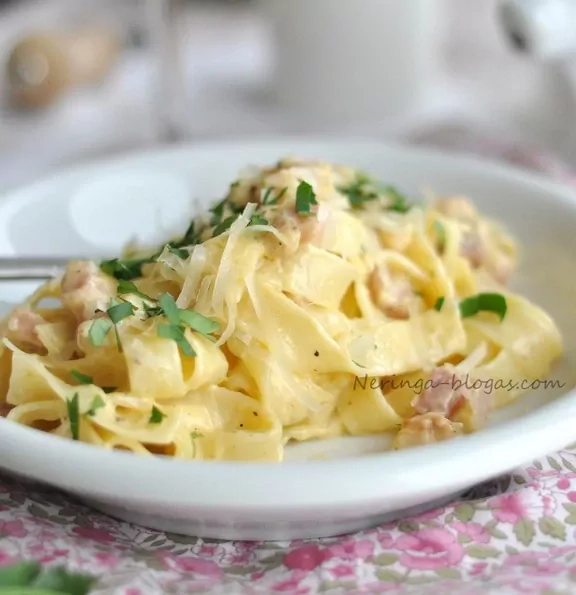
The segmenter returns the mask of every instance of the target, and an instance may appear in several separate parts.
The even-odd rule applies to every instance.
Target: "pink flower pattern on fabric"
[[[395,543],[395,548],[403,552],[400,556],[400,563],[407,568],[419,570],[434,570],[451,567],[457,564],[462,560],[464,553],[462,546],[458,543],[454,534],[446,529],[439,527],[435,528],[426,528],[411,534],[400,536]]]

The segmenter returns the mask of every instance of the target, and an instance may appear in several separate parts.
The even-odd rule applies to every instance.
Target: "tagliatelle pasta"
[[[464,197],[441,197],[425,204],[411,203],[393,187],[384,187],[355,169],[313,161],[285,159],[272,167],[253,169],[231,184],[228,195],[204,217],[193,221],[183,237],[170,241],[159,251],[141,251],[133,247],[121,258],[100,263],[72,261],[61,278],[48,282],[1,323],[0,404],[8,419],[47,432],[106,448],[195,459],[281,461],[287,442],[384,433],[393,433],[395,448],[426,444],[482,428],[491,411],[522,395],[523,380],[544,378],[563,349],[560,333],[546,312],[505,287],[518,259],[515,241],[497,223],[481,217],[472,203]],[[60,299],[58,307],[43,307],[45,297]]]

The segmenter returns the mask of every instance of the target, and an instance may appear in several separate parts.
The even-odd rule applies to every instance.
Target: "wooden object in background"
[[[6,66],[6,73],[11,105],[20,108],[39,108],[48,106],[73,86],[99,83],[111,69],[119,53],[119,43],[112,33],[104,29],[91,29],[72,33],[41,33],[27,37],[18,42],[10,53]]]

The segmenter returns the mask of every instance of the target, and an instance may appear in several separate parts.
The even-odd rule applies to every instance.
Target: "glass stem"
[[[182,118],[185,93],[185,84],[183,72],[181,52],[182,48],[179,21],[182,15],[182,0],[145,0],[148,41],[152,51],[153,61],[152,105],[155,142],[162,144],[176,142],[184,140],[186,136],[183,130],[184,122]]]

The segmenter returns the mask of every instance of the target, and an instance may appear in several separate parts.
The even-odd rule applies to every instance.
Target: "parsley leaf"
[[[96,395],[93,399],[93,400],[89,409],[86,413],[90,416],[94,416],[97,410],[105,406],[105,402],[100,395]]]
[[[208,211],[213,215],[210,221],[210,225],[215,226],[213,225],[218,225],[221,221],[223,216],[224,210],[225,204],[226,206],[227,199],[225,198],[214,206]]]
[[[155,406],[153,406],[149,421],[150,424],[157,424],[161,423],[166,416],[167,415],[163,413]]]
[[[441,250],[443,250],[445,246],[446,240],[446,231],[444,226],[439,220],[434,220],[433,227],[438,239],[439,245]]]
[[[238,215],[233,215],[228,217],[222,221],[217,225],[213,231],[212,237],[215,237],[229,230],[232,225],[238,217]]]
[[[185,337],[185,327],[181,325],[169,324],[162,324],[157,327],[157,335],[162,338],[174,340],[178,345],[184,354],[190,357],[196,356],[196,352]]]
[[[128,317],[134,314],[135,308],[131,303],[127,302],[123,302],[112,306],[107,310],[107,314],[109,315],[110,319],[114,325],[116,325],[123,320]]]
[[[125,280],[119,280],[117,287],[117,294],[132,294],[146,300],[151,300],[151,298],[145,294],[138,290],[137,286],[131,281]]]
[[[297,213],[304,216],[308,216],[312,215],[311,206],[317,204],[316,196],[312,187],[309,183],[302,181],[297,188],[295,208]]]
[[[180,310],[179,315],[181,321],[195,331],[203,335],[210,335],[219,329],[220,325],[217,321],[207,318],[200,314],[192,310]]]
[[[131,280],[142,276],[142,265],[148,263],[153,262],[156,256],[149,257],[134,259],[113,259],[101,262],[100,267],[103,272],[120,280]]]
[[[354,208],[360,208],[365,202],[374,200],[378,198],[378,194],[376,192],[367,190],[367,185],[371,181],[365,176],[361,176],[353,183],[347,187],[340,188],[339,191],[347,196],[350,206]]]
[[[262,217],[258,214],[254,213],[251,218],[249,225],[268,225],[268,220]]]
[[[108,387],[101,387],[102,391],[107,394],[110,394],[114,392],[119,388],[117,387],[112,386]]]
[[[180,311],[173,297],[170,294],[166,293],[159,296],[159,302],[162,309],[170,324],[173,325],[180,325]]]
[[[166,246],[171,253],[175,255],[179,258],[184,260],[188,258],[190,254],[187,250],[178,247],[172,244],[168,243]]]
[[[391,186],[387,186],[384,190],[387,195],[393,200],[392,204],[387,209],[394,211],[401,213],[407,213],[411,208],[411,206],[408,202],[406,196],[402,194],[395,188]]]
[[[503,295],[495,293],[481,293],[465,299],[460,302],[459,307],[462,318],[471,317],[481,311],[487,311],[492,312],[499,316],[501,322],[504,318],[507,311],[507,303],[505,298]]]
[[[149,318],[161,315],[163,312],[162,308],[159,306],[150,306],[146,304],[144,304],[144,309],[146,314]]]
[[[269,200],[274,190],[273,187],[269,187],[265,192],[261,200],[261,204],[264,205],[270,204]]]
[[[94,384],[93,378],[90,376],[84,374],[76,370],[71,370],[70,375],[76,381],[81,384],[88,385]]]
[[[112,328],[113,324],[111,320],[107,318],[97,318],[92,324],[89,330],[88,335],[90,341],[93,346],[98,347],[102,346],[107,335]]]
[[[445,297],[443,296],[440,297],[439,296],[434,306],[435,310],[440,311],[445,301]]]
[[[277,204],[281,199],[289,188],[285,187],[273,198],[272,197],[273,191],[274,193],[274,188],[270,187],[265,192],[262,198],[261,204],[266,206],[273,205]]]
[[[80,419],[79,410],[79,405],[78,401],[79,397],[78,393],[75,393],[72,399],[67,399],[67,407],[69,422],[73,440],[79,440],[79,423]]]

